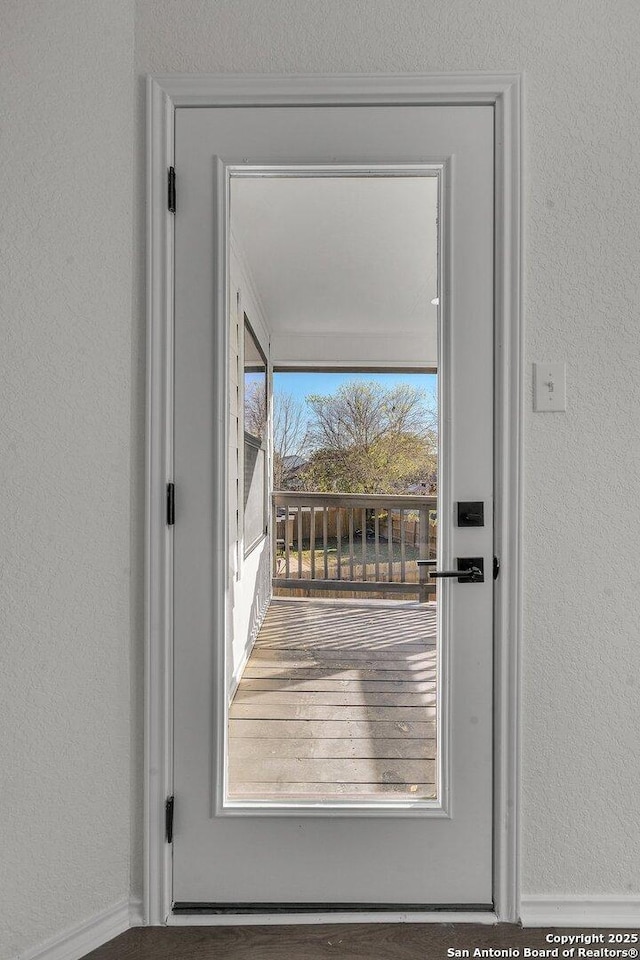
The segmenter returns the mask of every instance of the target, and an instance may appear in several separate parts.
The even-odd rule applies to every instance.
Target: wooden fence
[[[278,492],[273,494],[273,586],[279,590],[302,592],[304,596],[317,591],[339,595],[351,592],[381,595],[416,595],[425,602],[435,591],[435,585],[429,581],[426,567],[417,567],[417,559],[436,560],[436,497]]]

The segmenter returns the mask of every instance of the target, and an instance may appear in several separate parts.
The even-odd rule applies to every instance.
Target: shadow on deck
[[[229,796],[233,799],[345,799],[371,800],[433,798],[436,793],[436,604],[281,599],[272,601],[229,711]]]

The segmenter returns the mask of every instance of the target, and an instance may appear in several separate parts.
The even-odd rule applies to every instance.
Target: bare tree
[[[310,439],[318,448],[329,448],[337,451],[356,447],[367,447],[383,436],[393,436],[400,437],[407,434],[435,434],[437,423],[436,411],[427,401],[425,392],[408,384],[400,384],[389,389],[374,381],[361,382],[354,379],[342,385],[332,395],[312,395],[306,398],[314,415],[310,427]]]
[[[287,474],[291,468],[291,462],[301,459],[304,451],[307,428],[304,403],[288,392],[276,391],[273,397],[273,478],[275,490],[283,489]],[[245,430],[255,436],[264,437],[267,427],[267,406],[264,386],[254,383],[245,395]]]
[[[273,423],[274,443],[274,489],[279,490],[284,488],[287,475],[293,466],[298,467],[297,462],[292,465],[292,461],[301,460],[304,451],[307,434],[307,425],[304,404],[291,393],[278,391],[274,393],[274,419]]]
[[[266,436],[267,428],[267,412],[266,389],[263,381],[259,382],[250,382],[245,384],[244,407],[244,430],[253,436],[261,439]]]
[[[433,478],[436,470],[437,450],[437,416],[424,391],[405,383],[388,389],[374,381],[363,382],[354,379],[342,385],[331,396],[312,395],[306,398],[312,414],[307,437],[314,452],[304,480],[306,489],[333,490],[345,492],[384,493],[403,492],[411,483],[420,483],[420,478]]]
[[[406,383],[388,388],[374,381],[351,380],[331,394],[307,396],[306,404],[290,392],[276,391],[273,400],[273,483],[276,491],[293,485],[307,490],[370,493],[402,493],[412,486],[423,488],[426,493],[433,492],[437,470],[437,415],[425,392]],[[267,428],[267,409],[264,385],[254,384],[245,394],[245,429],[254,436],[263,437]]]

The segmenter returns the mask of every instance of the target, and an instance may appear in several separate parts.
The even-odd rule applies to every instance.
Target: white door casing
[[[505,166],[504,129],[517,134],[517,78],[505,78],[498,82],[483,78],[474,94],[478,102],[492,105],[497,117],[496,289],[497,342],[496,379],[498,385],[496,479],[500,497],[496,526],[496,548],[503,565],[503,577],[496,594],[496,794],[495,846],[496,858],[495,898],[499,916],[514,918],[517,899],[514,819],[505,812],[514,808],[517,764],[513,723],[517,701],[517,630],[518,604],[517,549],[519,436],[517,419],[507,416],[505,400],[515,400],[515,410],[519,410],[519,332],[512,322],[517,304],[517,246],[504,245],[508,230],[519,229],[517,201],[517,169]],[[171,790],[169,761],[171,738],[170,684],[172,671],[170,635],[172,534],[162,526],[156,509],[162,506],[166,479],[172,477],[172,433],[167,428],[173,398],[170,372],[172,353],[172,222],[160,206],[161,160],[173,157],[171,114],[180,93],[174,96],[174,104],[159,84],[151,80],[152,160],[150,219],[150,386],[148,593],[148,629],[147,689],[148,693],[147,756],[160,761],[149,766],[148,791],[147,904],[152,923],[167,917],[171,860],[161,842],[160,804]],[[267,97],[267,102],[318,102],[312,94],[292,90],[284,78],[271,84],[271,90],[236,81],[208,80],[213,92],[205,93],[206,80],[173,81],[191,104],[207,96],[215,102],[252,102]],[[433,103],[437,96],[447,100],[435,79],[398,78],[389,81],[386,94],[389,103]],[[372,79],[339,83],[339,77],[330,96],[356,104],[385,97]],[[457,94],[474,86],[470,79],[460,77]],[[225,405],[224,390],[218,397],[220,414]],[[180,813],[176,816],[176,830],[181,828]],[[180,489],[175,507],[180,510]],[[224,246],[219,232],[219,250]],[[321,88],[326,78],[316,81]],[[457,896],[444,901],[458,902]]]

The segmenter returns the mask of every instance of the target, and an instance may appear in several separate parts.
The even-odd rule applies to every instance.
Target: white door
[[[458,906],[489,908],[492,904],[492,858],[493,354],[493,232],[494,112],[489,106],[401,107],[298,107],[177,109],[175,161],[178,196],[175,229],[175,458],[176,514],[174,536],[174,767],[173,899],[175,911],[263,910],[266,906],[395,908]],[[458,558],[482,559],[484,580],[439,579],[436,701],[431,714],[437,727],[437,790],[431,799],[325,800],[230,802],[226,787],[229,656],[238,638],[231,635],[230,596],[236,587],[229,560],[238,521],[229,494],[230,451],[237,450],[229,431],[229,407],[237,371],[229,368],[244,312],[255,330],[255,319],[237,301],[230,277],[229,198],[233,176],[321,176],[328,171],[347,176],[355,170],[374,176],[436,176],[439,194],[439,352],[440,436],[438,498],[438,572],[456,570]],[[484,504],[484,525],[459,523],[457,504]],[[268,343],[258,344],[268,361]]]

